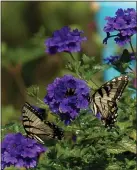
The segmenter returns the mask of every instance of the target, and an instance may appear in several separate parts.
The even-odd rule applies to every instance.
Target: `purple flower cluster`
[[[78,29],[76,29],[72,31],[71,30],[68,26],[66,26],[64,27],[59,30],[57,30],[54,32],[52,37],[47,39],[45,42],[46,48],[47,46],[46,52],[50,54],[54,54],[58,52],[77,52],[81,50],[81,42],[85,40],[87,40],[87,38],[85,37],[81,37],[81,33],[82,35],[83,31],[78,31]]]
[[[114,39],[118,45],[122,46],[129,42],[131,37],[132,36],[137,33],[137,13],[135,9],[133,8],[129,8],[126,10],[124,10],[120,8],[120,9],[117,10],[116,15],[115,17],[106,17],[105,20],[107,20],[107,23],[105,27],[104,26],[104,30],[107,34],[107,36],[103,41],[103,43],[107,44],[107,42],[108,38],[113,37],[117,37]],[[118,31],[118,34],[110,36],[110,32],[115,32]]]
[[[120,58],[120,56],[111,56],[104,59],[104,61],[108,64],[112,64],[119,60]]]
[[[3,169],[12,165],[18,168],[19,168],[23,167],[28,169],[29,168],[33,168],[37,166],[37,164],[40,154],[46,151],[46,147],[45,149],[41,144],[38,144],[35,140],[28,138],[24,136],[20,133],[16,133],[18,134],[7,134],[3,140],[1,144],[1,148],[2,160],[1,164],[2,168]]]
[[[112,65],[116,63],[117,61],[121,61],[122,63],[121,58],[121,56],[120,55],[118,56],[111,56],[104,59],[104,61],[108,64],[112,64]],[[133,53],[130,53],[130,56],[128,57],[130,57],[128,62],[135,60],[135,55],[134,57]],[[126,57],[125,60],[126,62]]]
[[[65,120],[65,124],[69,124],[71,120],[74,120],[77,116],[80,111],[80,109],[85,109],[87,108],[89,103],[88,100],[90,90],[85,81],[72,77],[74,76],[68,75],[63,76],[65,77],[60,78],[56,78],[52,84],[48,85],[47,90],[47,94],[44,99],[44,102],[49,105],[51,110],[55,113],[61,116],[61,120]]]

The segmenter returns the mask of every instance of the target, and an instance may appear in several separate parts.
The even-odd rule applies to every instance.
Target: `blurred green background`
[[[95,17],[96,13],[99,9],[97,3],[93,2],[28,2],[2,2],[2,70],[1,74],[2,78],[1,84],[2,98],[2,125],[4,125],[11,122],[20,121],[21,109],[22,106],[26,100],[26,88],[36,83],[40,88],[40,97],[43,98],[46,93],[46,88],[47,84],[51,83],[57,76],[61,76],[67,72],[65,68],[65,64],[67,60],[68,55],[63,53],[52,56],[45,53],[46,48],[44,44],[45,39],[51,36],[53,31],[67,25],[73,28],[78,28],[84,31],[84,35],[89,38],[84,44],[83,42],[82,50],[86,55],[91,56],[96,56],[96,61],[101,62],[102,39],[99,37],[96,25]],[[96,79],[96,82],[102,80],[100,74],[97,74],[98,79]]]

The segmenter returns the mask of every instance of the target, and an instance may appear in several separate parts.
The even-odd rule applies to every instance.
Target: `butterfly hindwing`
[[[23,107],[22,110],[22,120],[24,128],[27,134],[30,138],[34,138],[35,139],[41,143],[44,143],[44,141],[42,140],[55,139],[61,140],[63,137],[63,133],[62,129],[61,129],[53,123],[52,123],[48,121],[44,121],[39,118],[41,117],[38,117],[39,114],[37,110],[33,108],[30,104],[26,102]]]
[[[105,123],[105,126],[113,126],[113,125],[116,120],[118,107],[117,108],[117,103],[122,95],[123,92],[128,83],[128,77],[126,76],[119,76],[107,82],[98,89],[92,96],[92,101],[94,114],[97,115],[97,113],[100,113],[102,121]]]

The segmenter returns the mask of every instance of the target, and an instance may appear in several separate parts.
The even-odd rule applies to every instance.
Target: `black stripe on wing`
[[[33,108],[30,104],[26,102],[23,107],[22,110],[22,120],[24,128],[28,136],[35,139],[41,143],[45,143],[44,142],[43,140],[50,139],[56,139],[61,140],[64,136],[64,131],[56,125],[55,124],[48,121],[42,121],[38,116],[38,111]]]
[[[38,111],[31,105],[27,102],[26,101],[22,109],[25,108],[26,108],[30,111],[34,113],[38,118],[39,116],[39,119],[43,120],[43,118],[39,112],[40,111]]]
[[[48,121],[44,122],[46,124],[52,129],[53,129],[53,138],[60,140],[64,137],[64,131],[56,125],[55,124]]]
[[[105,126],[113,126],[114,122],[116,121],[118,108],[117,105],[117,103],[121,97],[124,90],[128,83],[128,77],[126,76],[119,76],[109,81],[104,84],[93,94],[91,99],[91,103],[93,103],[93,110],[96,116],[99,112],[100,113],[102,121],[105,123]]]

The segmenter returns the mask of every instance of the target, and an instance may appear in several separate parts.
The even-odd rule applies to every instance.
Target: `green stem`
[[[134,50],[131,40],[130,40],[129,44],[130,44],[131,49],[135,57],[137,63],[137,57]],[[131,69],[130,65],[128,68],[131,70],[132,70],[132,72],[136,74],[133,69]]]
[[[91,79],[90,79],[93,84],[94,82],[94,85],[98,88],[100,87]]]
[[[81,131],[86,132],[85,128],[82,128],[79,117],[77,117],[77,121],[80,129]]]
[[[68,52],[70,55],[73,61],[76,61],[74,57],[71,52]]]
[[[128,67],[134,74],[134,70],[129,66]]]
[[[79,124],[80,129],[82,129],[79,118],[77,118],[78,126]]]
[[[136,59],[137,62],[137,58],[132,44],[131,39],[129,43],[131,48],[131,49]]]
[[[79,74],[78,72],[77,75],[80,79],[84,79],[89,87],[91,86],[87,80],[85,80],[82,76],[82,75]],[[90,81],[98,88],[100,87],[91,78]],[[94,89],[92,89],[93,91]],[[93,87],[92,87],[93,88]]]
[[[88,85],[89,85],[88,81],[83,78],[78,72],[76,72],[77,76],[81,79],[84,79]],[[71,52],[68,52],[73,60],[76,61],[74,57]],[[90,79],[92,83],[96,85],[96,87],[98,87],[99,89],[99,87],[96,83],[91,80],[93,79]]]

